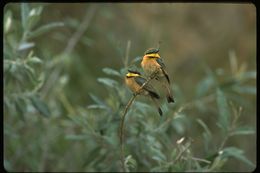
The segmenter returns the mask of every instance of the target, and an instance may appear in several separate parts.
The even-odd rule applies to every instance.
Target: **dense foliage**
[[[123,111],[132,94],[126,87],[123,80],[128,68],[140,69],[141,56],[146,49],[157,45],[158,41],[144,40],[134,41],[143,34],[131,33],[126,36],[116,29],[115,33],[108,29],[111,21],[125,29],[124,24],[146,27],[136,18],[137,23],[123,21],[129,12],[126,8],[127,4],[83,4],[85,5],[12,3],[6,5],[4,9],[4,58],[4,168],[9,171],[122,171],[120,160],[119,125]],[[237,56],[237,49],[233,50],[219,45],[226,59],[206,59],[195,57],[196,70],[189,69],[194,60],[182,62],[177,60],[179,66],[173,66],[170,59],[165,59],[166,65],[170,72],[172,87],[176,103],[169,105],[164,97],[160,101],[164,114],[161,118],[150,100],[140,96],[135,100],[126,117],[125,128],[125,165],[128,171],[179,171],[252,171],[256,166],[256,136],[255,132],[256,108],[256,100],[255,41],[249,40],[251,48],[245,47]],[[156,11],[155,13],[170,14],[169,10],[175,4],[160,4],[166,6],[166,12]],[[169,40],[162,37],[161,55]],[[238,8],[256,10],[251,6],[246,4]],[[255,39],[255,24],[249,26]],[[184,4],[180,6],[176,4],[180,9],[186,5],[191,8],[194,4]],[[190,19],[186,15],[187,19],[184,26],[189,26]],[[145,10],[149,4],[139,4]],[[122,18],[114,15],[121,12]],[[151,11],[144,15],[153,15]],[[143,37],[152,37],[151,33]],[[203,56],[212,56],[210,52]],[[173,73],[171,69],[179,67]],[[150,4],[151,8],[155,8],[154,4]],[[191,13],[201,13],[195,10]],[[134,9],[131,4],[129,8]],[[130,32],[131,28],[126,31]],[[248,53],[244,49],[248,49]]]

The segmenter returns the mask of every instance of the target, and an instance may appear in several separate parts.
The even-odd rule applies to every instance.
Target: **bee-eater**
[[[158,71],[158,72],[155,78],[156,80],[160,81],[165,88],[166,90],[166,95],[168,103],[173,102],[174,102],[174,99],[171,92],[170,85],[170,80],[167,72],[166,71],[166,67],[162,59],[159,54],[159,49],[157,49],[151,48],[146,51],[141,63],[141,65],[144,71],[147,75],[150,75]]]
[[[146,96],[150,96],[150,97],[155,104],[157,108],[160,115],[161,117],[163,113],[156,99],[159,99],[160,97],[155,91],[153,87],[148,83],[141,89],[141,87],[146,81],[146,79],[142,77],[140,73],[136,71],[128,70],[128,72],[125,77],[125,82],[128,87],[135,93],[140,92],[140,94]]]

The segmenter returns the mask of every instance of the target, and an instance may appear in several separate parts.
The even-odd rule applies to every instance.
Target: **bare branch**
[[[77,43],[88,28],[96,10],[96,5],[92,5],[89,9],[85,15],[83,19],[83,21],[80,25],[78,29],[72,36],[69,40],[67,45],[64,51],[65,53],[70,54],[73,50]]]

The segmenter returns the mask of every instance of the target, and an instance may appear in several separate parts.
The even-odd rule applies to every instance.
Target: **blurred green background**
[[[4,8],[4,155],[4,168],[9,171],[122,171],[120,163],[120,148],[118,136],[118,128],[124,107],[131,97],[131,93],[124,84],[123,79],[127,68],[140,68],[140,59],[147,48],[156,47],[160,41],[160,53],[166,65],[171,81],[176,103],[172,105],[167,104],[164,98],[160,100],[165,117],[160,118],[148,99],[138,98],[127,116],[125,144],[127,158],[125,163],[128,171],[252,171],[256,164],[256,9],[253,4],[209,3],[72,3],[8,3]],[[184,136],[187,143],[176,144],[176,141]],[[210,164],[199,160],[194,157],[210,160]],[[186,144],[190,144],[189,150],[182,151]],[[176,160],[179,153],[184,154]],[[215,154],[225,150],[224,154]]]

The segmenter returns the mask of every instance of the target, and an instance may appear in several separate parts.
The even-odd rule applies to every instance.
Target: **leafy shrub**
[[[55,36],[65,42],[63,36],[60,32],[63,28],[76,30],[80,21],[72,20],[66,20],[66,25],[62,22],[55,21],[42,25],[41,21],[44,9],[49,4],[8,4],[4,10],[4,129],[4,165],[7,171],[122,171],[120,160],[119,126],[125,106],[132,95],[122,81],[128,67],[139,68],[140,56],[132,59],[129,53],[131,49],[131,41],[127,43],[126,56],[123,55],[124,49],[117,46],[109,36],[112,46],[123,59],[124,67],[117,69],[108,66],[97,70],[104,76],[96,78],[97,86],[84,79],[94,78],[88,70],[83,71],[77,60],[81,55],[68,50],[65,43],[65,50],[55,54],[48,49],[43,52],[39,49],[51,48],[46,44],[42,44],[38,38],[50,33],[59,33]],[[244,124],[247,115],[254,116],[255,112],[252,102],[256,94],[256,70],[246,69],[246,64],[239,64],[234,51],[229,53],[230,71],[226,71],[220,67],[215,69],[204,63],[199,67],[205,72],[202,78],[192,86],[193,90],[192,100],[188,100],[187,96],[178,81],[174,81],[172,88],[177,103],[169,105],[164,100],[160,101],[164,113],[164,117],[159,117],[155,109],[146,98],[139,95],[128,111],[125,122],[124,163],[127,171],[179,171],[237,171],[236,167],[229,166],[240,162],[246,170],[253,170],[256,164],[249,160],[243,147],[239,145],[241,140],[249,139],[243,135],[255,135],[255,130],[253,125]],[[68,71],[77,64],[72,73],[81,74],[82,80],[92,86],[96,86],[100,89],[100,93],[95,92],[95,88],[83,92]],[[75,100],[86,93],[93,103],[88,105],[79,105]],[[90,46],[94,41],[84,36],[81,44]],[[87,11],[85,20],[90,20],[89,14],[94,15],[94,6]],[[73,83],[73,92],[68,92]],[[52,38],[51,36],[48,41],[51,46]],[[79,96],[72,97],[75,92]],[[76,57],[74,63],[71,57]],[[46,58],[47,55],[53,58]]]

